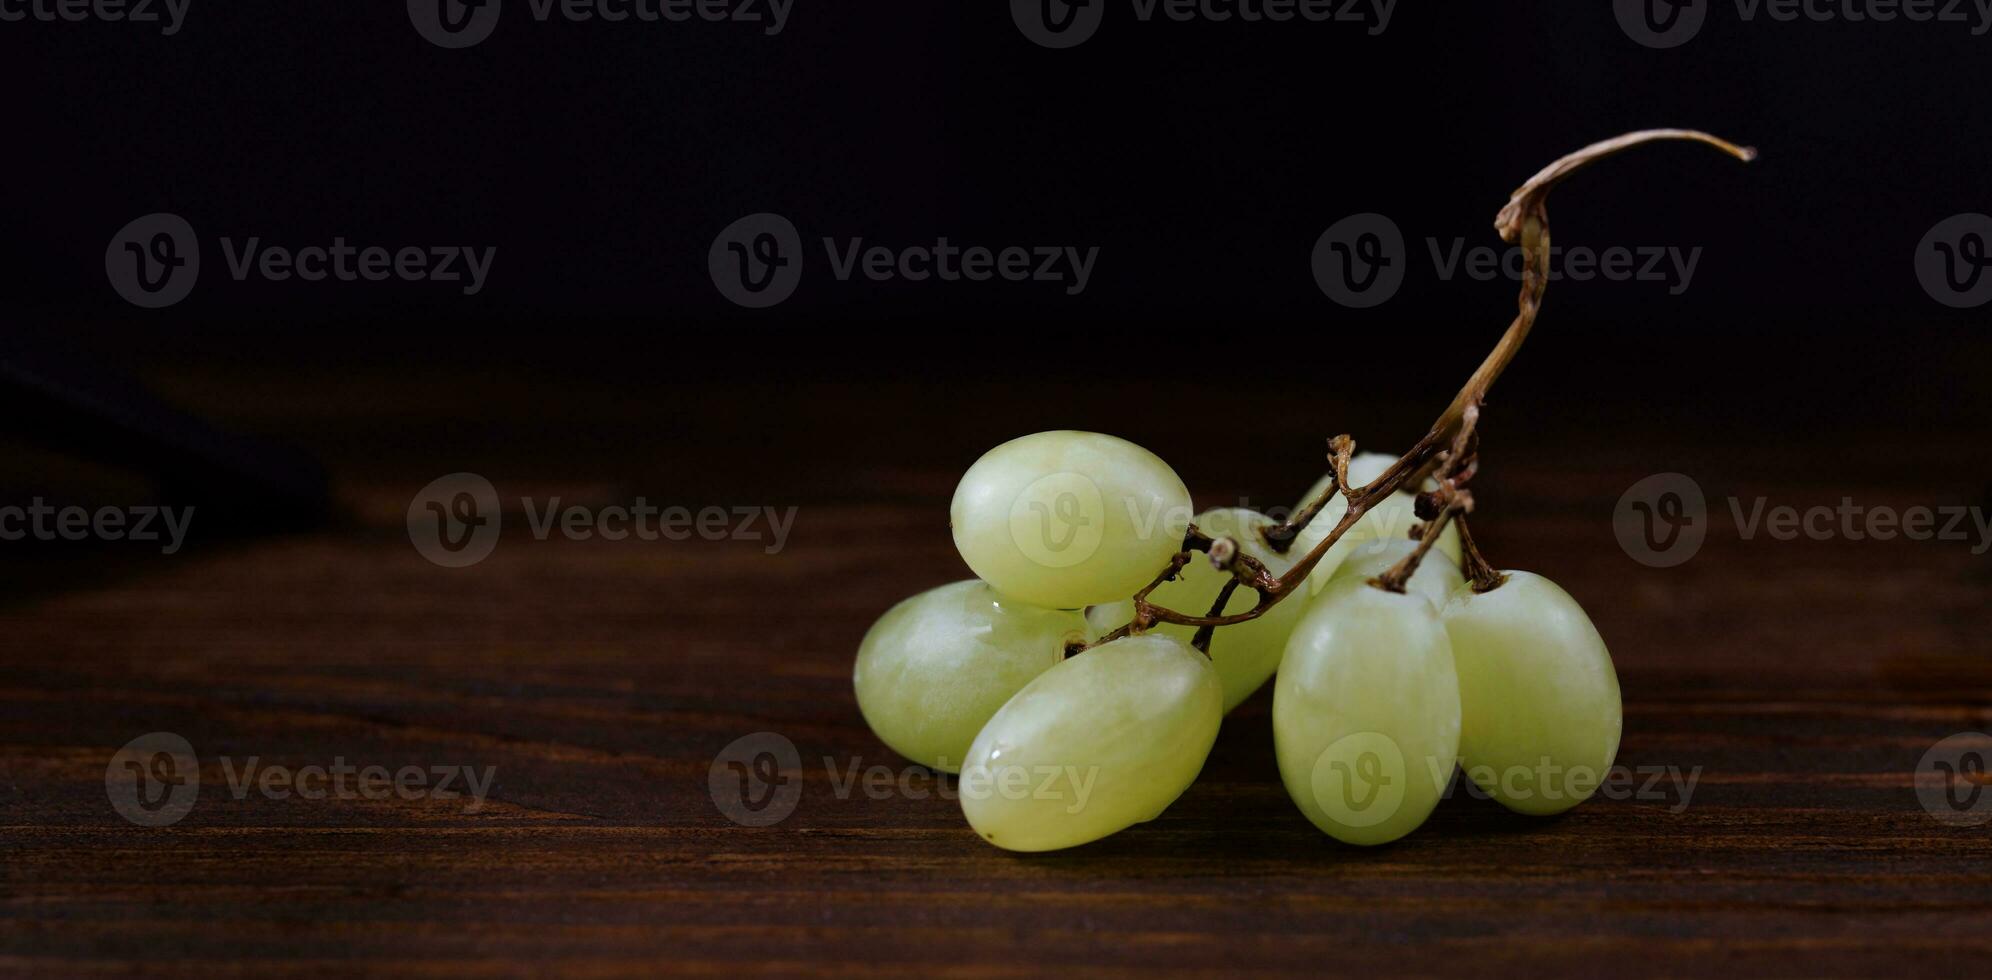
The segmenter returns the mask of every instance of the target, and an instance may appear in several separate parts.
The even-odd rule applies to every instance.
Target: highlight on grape
[[[1230,710],[1271,682],[1273,739],[1280,777],[1299,812],[1325,834],[1350,845],[1383,845],[1413,833],[1448,796],[1458,770],[1479,793],[1523,815],[1559,814],[1595,795],[1614,770],[1624,720],[1618,678],[1604,640],[1577,601],[1543,575],[1495,568],[1479,551],[1469,526],[1486,394],[1530,335],[1552,276],[1547,194],[1564,179],[1600,159],[1659,140],[1697,142],[1748,162],[1756,152],[1692,130],[1649,130],[1598,143],[1556,161],[1521,186],[1495,220],[1498,233],[1524,257],[1518,312],[1499,342],[1426,434],[1402,455],[1362,454],[1348,434],[1328,440],[1328,470],[1290,513],[1278,516],[1235,507],[1193,512],[1191,492],[1170,464],[1145,448],[1112,435],[1063,429],[1021,436],[988,450],[965,471],[949,505],[953,542],[973,578],[925,591],[888,609],[861,641],[852,676],[859,709],[878,739],[916,764],[960,774],[958,798],[969,827],[995,847],[1031,853],[1083,845],[1159,817],[1197,780]]]

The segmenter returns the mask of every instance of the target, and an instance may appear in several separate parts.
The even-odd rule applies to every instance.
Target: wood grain
[[[432,567],[410,546],[400,515],[417,487],[457,464],[410,447],[371,452],[378,429],[311,434],[340,468],[352,524],[318,533],[200,547],[178,557],[69,561],[53,582],[17,575],[0,626],[0,975],[80,977],[123,975],[629,976],[667,972],[999,975],[1209,973],[1877,976],[1978,974],[1992,952],[1992,826],[1948,828],[1919,805],[1911,773],[1936,739],[1992,727],[1987,561],[1954,543],[1745,541],[1720,526],[1693,563],[1666,571],[1634,565],[1612,538],[1611,505],[1652,463],[1567,442],[1491,451],[1482,534],[1497,561],[1550,573],[1586,604],[1614,649],[1627,703],[1623,765],[1699,772],[1691,798],[1594,800],[1557,820],[1523,819],[1460,791],[1407,841],[1370,851],[1336,845],[1302,819],[1277,780],[1265,692],[1230,717],[1200,781],[1157,821],[1075,852],[1020,857],[985,846],[916,770],[912,792],[838,792],[852,766],[906,769],[863,725],[849,691],[850,658],[869,621],[904,594],[962,576],[945,533],[946,467],[839,469],[792,495],[681,502],[803,504],[792,541],[776,556],[754,542],[534,541],[515,512],[493,557],[460,572]],[[1965,437],[1929,434],[1854,487],[1828,468],[1793,468],[1779,450],[1717,446],[1683,451],[1712,489],[1807,505],[1840,499],[1940,503],[1974,479]],[[490,801],[233,799],[221,761],[270,765],[495,766]],[[183,734],[202,757],[200,802],[179,824],[150,830],[125,822],[107,802],[104,766],[128,739],[154,730]],[[800,801],[790,818],[766,829],[735,826],[711,800],[707,770],[728,742],[767,730],[798,747]],[[613,460],[578,469],[549,454],[497,458],[509,491],[621,500]],[[783,486],[763,465],[756,486]]]

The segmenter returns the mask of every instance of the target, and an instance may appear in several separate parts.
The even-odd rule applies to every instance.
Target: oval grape
[[[1484,594],[1462,588],[1445,608],[1443,619],[1457,659],[1462,715],[1460,754],[1463,768],[1478,786],[1510,809],[1545,816],[1567,810],[1591,796],[1614,762],[1622,733],[1621,694],[1613,662],[1598,630],[1574,599],[1548,579],[1526,572],[1507,572],[1507,582]]]
[[[1127,598],[1154,578],[1180,549],[1192,513],[1189,492],[1175,472],[1157,456],[1128,441],[1096,433],[1053,431],[1022,437],[993,448],[968,469],[958,485],[949,510],[957,550],[976,575],[1003,593],[1045,607],[1070,609]]]
[[[1461,717],[1458,683],[1450,642],[1436,612],[1424,598],[1363,587],[1334,589],[1320,597],[1293,633],[1276,681],[1273,711],[1275,747],[1284,784],[1297,805],[1317,827],[1340,841],[1362,845],[1385,844],[1413,831],[1427,819],[1452,778],[1458,749]]]
[[[1072,657],[1031,681],[994,715],[973,742],[957,786],[964,814],[977,832],[992,844],[1014,851],[1047,851],[1085,844],[1160,815],[1195,780],[1215,740],[1222,717],[1223,689],[1208,660],[1175,637],[1149,632],[1117,640]]]
[[[861,642],[853,674],[857,703],[870,728],[888,746],[909,760],[946,772],[957,772],[977,732],[1025,684],[1063,661],[1067,643],[1086,639],[1084,617],[1074,611],[1043,609],[1004,596],[977,579],[931,589],[898,603],[874,624]]]

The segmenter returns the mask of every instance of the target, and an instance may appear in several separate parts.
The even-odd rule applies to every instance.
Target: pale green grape
[[[1360,546],[1374,550],[1381,547],[1377,542],[1407,539],[1420,522],[1415,513],[1416,496],[1401,489],[1377,504],[1331,548],[1309,576],[1310,593],[1318,594],[1338,567]],[[1297,557],[1306,555],[1333,530],[1348,510],[1348,501],[1339,492],[1296,538],[1290,552]],[[1351,458],[1350,482],[1357,487],[1365,486],[1380,476],[1396,461],[1396,457],[1378,453],[1364,453]],[[1462,552],[1456,527],[1448,526],[1433,549],[1457,565]],[[1301,507],[1325,492],[1333,481],[1332,472],[1319,480],[1302,498]],[[1428,481],[1426,491],[1436,486]]]
[[[1341,587],[1346,583],[1365,583],[1382,575],[1416,550],[1417,541],[1407,540],[1379,542],[1356,548],[1328,580],[1327,587]],[[1458,565],[1435,546],[1425,557],[1406,584],[1407,593],[1422,596],[1437,610],[1442,609],[1464,583],[1464,576]]]
[[[1462,588],[1445,608],[1442,616],[1456,655],[1462,710],[1460,755],[1463,768],[1480,788],[1516,812],[1553,815],[1588,799],[1615,760],[1622,729],[1621,695],[1613,663],[1600,634],[1575,600],[1548,579],[1526,572],[1509,572],[1506,583],[1484,594]]]
[[[1289,794],[1317,828],[1346,843],[1370,845],[1394,841],[1422,825],[1452,779],[1458,748],[1461,718],[1458,681],[1449,640],[1436,612],[1422,596],[1390,593],[1358,584],[1353,587],[1337,587],[1320,596],[1293,633],[1275,684],[1273,715],[1276,755]]]
[[[961,555],[976,575],[1004,594],[1050,608],[1075,608],[1127,598],[1154,578],[1180,549],[1192,512],[1189,492],[1167,463],[1141,447],[1110,435],[1054,430],[1016,439],[990,450],[967,470],[956,490],[950,509],[954,540]]]
[[[957,772],[976,734],[996,711],[1026,683],[1063,661],[1066,643],[1086,638],[1084,617],[1074,611],[1048,610],[1005,597],[977,579],[943,586],[906,599],[889,610],[874,624],[861,642],[853,674],[858,706],[875,734],[895,751],[913,761],[945,772]]]
[[[1216,738],[1222,716],[1223,689],[1207,659],[1173,636],[1150,633],[1117,640],[1077,655],[1033,679],[994,715],[973,742],[958,784],[963,811],[972,827],[992,844],[1014,851],[1045,851],[1085,844],[1160,815],[1196,778]]]
[[[1277,668],[1292,630],[1304,613],[1308,598],[1304,590],[1283,600],[1258,619],[1216,629],[1210,655],[1225,692],[1224,710],[1228,712],[1260,688]],[[1198,515],[1194,523],[1210,537],[1230,537],[1238,542],[1241,552],[1262,562],[1274,576],[1283,575],[1292,564],[1291,555],[1273,551],[1258,531],[1277,522],[1266,516],[1246,509],[1214,509]],[[1225,583],[1234,580],[1230,572],[1217,570],[1202,556],[1195,558],[1176,579],[1157,588],[1149,597],[1151,603],[1199,617],[1208,613]],[[1134,607],[1131,598],[1089,609],[1088,618],[1097,633],[1106,633],[1131,621]],[[1258,593],[1241,585],[1227,603],[1225,614],[1245,613],[1257,605]],[[1152,629],[1189,642],[1196,632],[1195,628],[1162,623]]]

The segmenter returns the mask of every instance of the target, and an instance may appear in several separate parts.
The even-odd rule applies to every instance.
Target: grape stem
[[[1381,575],[1369,581],[1377,588],[1400,594],[1406,591],[1407,585],[1448,524],[1474,509],[1473,495],[1464,487],[1478,471],[1477,450],[1478,435],[1477,430],[1482,410],[1479,403],[1471,403],[1466,407],[1460,427],[1449,450],[1440,454],[1437,460],[1438,484],[1434,490],[1420,495],[1417,502],[1417,515],[1426,523],[1412,531],[1418,542],[1414,551]]]
[[[1462,516],[1471,509],[1471,494],[1462,488],[1478,465],[1473,450],[1479,413],[1490,388],[1516,356],[1538,318],[1550,275],[1550,233],[1546,207],[1548,195],[1562,180],[1593,163],[1637,146],[1664,141],[1690,141],[1710,146],[1746,163],[1756,159],[1757,152],[1697,130],[1658,129],[1633,132],[1589,146],[1551,163],[1519,187],[1496,216],[1495,227],[1503,241],[1521,246],[1524,269],[1517,313],[1503,336],[1427,433],[1413,447],[1365,487],[1350,487],[1348,473],[1356,442],[1346,434],[1330,439],[1331,485],[1287,520],[1259,531],[1270,548],[1283,554],[1339,493],[1349,507],[1331,531],[1283,575],[1276,576],[1228,539],[1213,539],[1191,526],[1183,549],[1153,581],[1134,596],[1134,619],[1092,644],[1097,646],[1164,623],[1196,627],[1195,645],[1206,654],[1214,630],[1256,619],[1297,590],[1335,544],[1376,505],[1436,466],[1441,482],[1429,501],[1437,511],[1427,518],[1417,551],[1377,580],[1400,591],[1450,520],[1460,527],[1464,564],[1477,592],[1498,587],[1502,578],[1477,551]],[[1190,615],[1151,603],[1147,597],[1162,584],[1175,578],[1192,559],[1192,552],[1204,552],[1234,576],[1205,615]],[[1252,610],[1225,615],[1226,604],[1239,586],[1254,589],[1259,599]]]
[[[1455,525],[1458,529],[1462,548],[1462,567],[1466,577],[1476,593],[1490,592],[1506,583],[1508,576],[1493,567],[1479,551],[1469,530],[1465,516],[1461,514],[1455,517]]]

